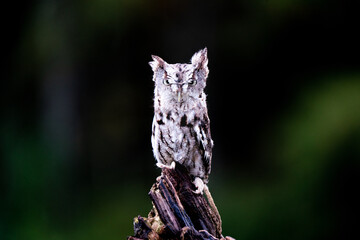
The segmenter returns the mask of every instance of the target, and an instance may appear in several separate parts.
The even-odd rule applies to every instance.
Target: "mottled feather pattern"
[[[206,80],[209,72],[208,67],[207,49],[206,48],[194,54],[190,64],[168,64],[164,60],[157,56],[152,56],[153,61],[149,63],[154,72],[153,79],[155,83],[154,98],[154,116],[152,128],[152,136],[151,140],[154,155],[160,166],[170,166],[173,160],[185,166],[193,178],[200,178],[206,185],[211,169],[211,163],[213,143],[210,131],[210,120],[209,120],[204,89],[206,85]]]

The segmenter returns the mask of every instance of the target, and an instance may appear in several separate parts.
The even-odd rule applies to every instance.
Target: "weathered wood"
[[[157,178],[156,182],[152,187],[149,193],[149,196],[153,203],[153,208],[146,219],[140,216],[134,219],[134,236],[128,238],[128,240],[143,240],[147,239],[152,240],[170,239],[199,240],[203,239],[214,240],[229,240],[233,238],[228,237],[224,238],[222,235],[221,220],[210,193],[208,193],[209,203],[203,195],[194,193],[195,189],[192,180],[187,171],[182,165],[177,164],[175,169],[164,168],[160,177]]]

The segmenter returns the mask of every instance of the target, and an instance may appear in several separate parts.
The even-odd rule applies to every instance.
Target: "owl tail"
[[[222,232],[222,222],[221,217],[217,208],[215,204],[211,194],[207,185],[205,185],[204,188],[204,192],[210,206],[213,212],[212,217],[216,223],[218,229],[221,234]]]

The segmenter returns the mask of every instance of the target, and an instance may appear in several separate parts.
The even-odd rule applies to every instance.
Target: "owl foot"
[[[156,163],[157,167],[161,168],[161,169],[165,168],[170,169],[175,169],[175,164],[176,166],[175,161],[173,161],[170,165],[166,165],[162,163]]]
[[[197,189],[196,191],[192,191],[196,194],[201,194],[202,196],[203,192],[203,191],[205,187],[206,186],[201,178],[197,177],[196,177],[194,181],[193,182],[193,183]]]

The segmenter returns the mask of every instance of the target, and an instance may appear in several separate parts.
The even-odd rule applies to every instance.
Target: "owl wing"
[[[206,175],[209,175],[211,170],[211,160],[212,156],[213,140],[211,139],[210,126],[210,122],[208,117],[205,113],[204,116],[202,120],[200,120],[195,128],[195,131],[197,136],[196,138],[199,144],[200,148],[202,148],[204,152],[203,158],[203,162],[205,170]]]

